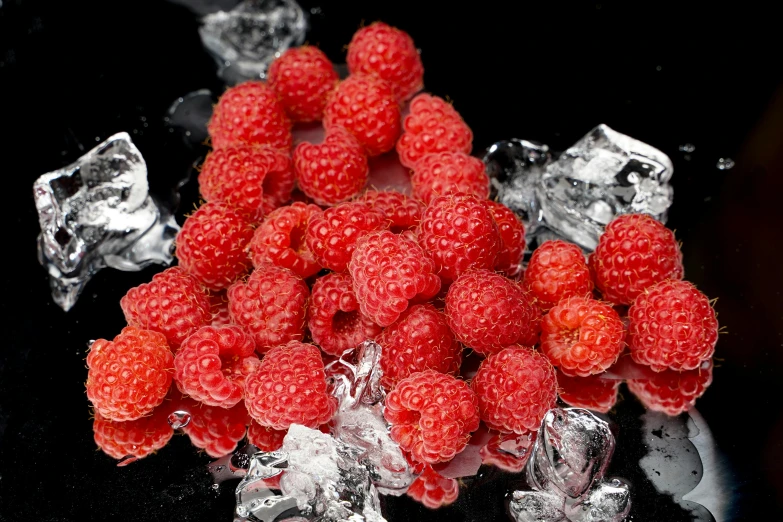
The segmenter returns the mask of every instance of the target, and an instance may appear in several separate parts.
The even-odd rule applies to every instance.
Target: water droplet
[[[310,13],[313,15],[320,15],[322,12],[322,8],[320,7],[314,7],[310,9]]]
[[[720,158],[717,163],[716,167],[720,170],[728,170],[732,169],[735,165],[735,161],[730,158]]]
[[[212,489],[214,490],[218,490],[220,487],[220,485],[218,484],[212,484]]]
[[[190,422],[192,417],[190,413],[186,411],[179,410],[172,413],[168,416],[168,422],[170,426],[174,429],[180,429],[184,428],[188,426]]]
[[[695,151],[696,149],[695,145],[691,143],[686,143],[679,146],[679,150],[680,152],[691,153]]]

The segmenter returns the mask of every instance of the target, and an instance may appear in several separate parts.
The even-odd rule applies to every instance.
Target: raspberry
[[[561,372],[568,376],[585,377],[603,372],[616,362],[625,345],[625,333],[623,324],[616,311],[607,304],[590,298],[573,297],[562,300],[545,315],[542,322],[541,345],[540,349]]]
[[[560,240],[547,240],[537,247],[531,257],[524,275],[523,285],[528,291],[542,311],[546,312],[564,298],[573,297],[588,297],[592,295],[593,284],[588,266],[582,251],[577,245]]]
[[[223,290],[247,272],[251,265],[246,249],[254,233],[252,225],[248,220],[223,203],[209,203],[204,204],[186,219],[176,238],[176,255],[180,265],[203,285],[212,290]]]
[[[687,281],[667,280],[653,285],[637,297],[628,312],[629,322],[629,346],[633,360],[638,363],[647,365],[657,372],[669,368],[677,371],[697,369],[702,362],[712,357],[718,337],[718,323],[715,312],[706,296]]]
[[[357,241],[364,234],[386,228],[387,223],[382,214],[371,210],[367,205],[357,202],[346,202],[327,209],[322,214],[312,216],[309,221],[305,239],[307,245],[318,263],[324,267],[337,272],[345,272]]]
[[[190,413],[190,422],[182,429],[188,436],[195,447],[202,449],[210,456],[214,458],[220,458],[233,452],[237,447],[239,442],[244,439],[250,419],[242,401],[229,409],[221,407],[206,405],[187,398],[182,398],[179,408]]]
[[[247,436],[249,443],[259,448],[259,450],[267,452],[275,451],[281,448],[288,430],[276,430],[259,424],[254,420],[252,420],[248,429]]]
[[[401,380],[416,372],[430,369],[443,373],[457,374],[462,360],[462,347],[449,328],[445,316],[430,303],[413,306],[404,312],[399,319],[386,328],[375,340],[383,347],[380,362],[382,373],[381,383],[386,390],[391,390]]]
[[[334,126],[343,127],[353,134],[365,149],[369,156],[376,156],[392,149],[401,131],[400,108],[388,83],[375,77],[362,74],[352,74],[344,80],[328,95],[323,122],[327,132]]]
[[[559,372],[557,379],[560,399],[569,405],[575,407],[588,409],[602,413],[606,413],[617,403],[619,386],[623,381],[602,378],[596,375],[584,377],[570,377]]]
[[[487,201],[486,204],[498,228],[501,241],[501,246],[494,265],[495,270],[502,272],[510,278],[517,278],[522,272],[521,264],[526,246],[524,225],[518,216],[506,206],[494,201]]]
[[[331,62],[325,54],[316,47],[306,45],[299,47],[291,48],[287,50],[271,63],[268,72],[268,85],[277,93],[288,116],[295,122],[319,121],[322,117],[327,95],[339,81],[339,76],[335,71]]]
[[[462,118],[452,105],[438,97],[427,94],[419,94],[412,99],[410,106],[410,114],[405,117],[403,124],[404,131],[397,142],[396,147],[402,165],[411,168],[424,156],[431,153],[450,151],[471,154],[473,134]]]
[[[590,255],[589,266],[593,272],[596,285],[606,300],[620,304],[631,304],[636,297],[650,286],[665,279],[683,279],[682,253],[672,231],[650,216],[642,214],[627,214],[619,216],[607,225],[594,252]]]
[[[86,384],[87,396],[97,412],[105,418],[114,421],[131,421],[147,415],[166,398],[172,379],[173,357],[163,333],[127,326],[111,341],[99,339],[94,342],[87,357],[88,373]]]
[[[417,200],[395,191],[387,191],[367,190],[358,201],[360,201],[367,204],[370,208],[383,214],[391,223],[390,230],[395,233],[400,233],[404,231],[414,230],[419,224],[426,206]]]
[[[557,384],[555,371],[547,358],[532,349],[519,346],[510,346],[483,360],[470,386],[478,397],[481,419],[490,429],[521,434],[538,429],[546,412],[555,405],[557,397]]]
[[[285,344],[290,341],[301,341],[304,336],[304,326],[309,289],[302,279],[290,270],[272,265],[257,268],[246,281],[239,281],[228,289],[229,309],[233,322],[244,327],[253,338],[256,344],[256,350],[263,354],[273,347]]]
[[[262,81],[247,81],[228,89],[223,93],[215,107],[207,127],[213,147],[217,149],[237,144],[268,145],[276,149],[289,150],[292,144],[291,122],[287,116],[275,92]]]
[[[482,161],[463,152],[444,152],[427,154],[414,165],[411,180],[414,196],[427,204],[435,197],[453,192],[460,192],[474,195],[480,199],[487,199],[489,195],[489,179]]]
[[[385,230],[366,234],[357,241],[348,268],[353,280],[353,286],[361,312],[381,326],[387,326],[393,323],[408,306],[410,301],[415,299],[425,301],[435,296],[440,289],[441,283],[435,272],[435,265],[418,244],[391,232]]]
[[[411,453],[414,460],[425,463],[433,464],[450,460],[465,448],[472,432],[478,430],[479,424],[478,399],[465,382],[454,377],[431,370],[426,370],[411,375],[399,381],[397,385],[386,397],[384,416],[391,425],[390,436],[403,450]]]
[[[421,246],[434,259],[440,278],[447,284],[469,269],[493,269],[501,244],[498,228],[484,201],[472,195],[456,193],[437,197],[431,201],[423,214],[417,236]]]
[[[231,324],[230,314],[228,304],[228,298],[225,290],[223,291],[211,293],[209,297],[210,303],[211,318],[209,324],[211,326],[219,326]]]
[[[512,473],[518,473],[522,471],[527,461],[536,438],[536,432],[533,431],[522,434],[506,433],[495,434],[478,452],[482,459],[482,464],[489,465],[493,465],[505,471]]]
[[[424,71],[422,62],[413,40],[406,32],[381,22],[376,22],[355,32],[348,46],[347,63],[350,73],[364,73],[377,76],[390,84],[397,100],[403,103],[423,88],[423,77]]]
[[[318,272],[321,268],[305,243],[305,236],[308,222],[312,216],[322,212],[318,206],[301,202],[295,202],[290,205],[276,209],[268,215],[256,230],[249,245],[250,257],[254,267],[258,268],[266,264],[271,264],[289,269],[302,278],[306,278]]]
[[[315,346],[294,341],[271,349],[262,360],[257,370],[247,377],[245,403],[253,419],[263,426],[285,431],[293,423],[300,424],[314,429],[330,420],[337,408],[337,400],[328,393],[324,366],[319,350]]]
[[[406,492],[406,494],[429,509],[436,509],[453,503],[457,500],[459,493],[459,482],[454,479],[444,477],[435,471],[430,465],[426,465],[423,471],[409,487]]]
[[[151,281],[130,289],[121,299],[120,305],[128,325],[156,331],[164,334],[170,347],[177,348],[188,335],[211,320],[210,301],[207,293],[197,280],[180,267],[174,266],[154,275]]]
[[[317,279],[313,285],[309,308],[308,325],[313,341],[326,353],[339,356],[344,352],[357,346],[365,340],[372,339],[380,333],[382,329],[369,318],[359,311],[359,305],[353,290],[351,277],[347,274],[341,273],[331,273]]]
[[[96,412],[93,424],[94,439],[98,447],[109,456],[120,461],[117,465],[124,466],[147,456],[164,447],[173,436],[173,431],[167,420],[168,412],[163,408],[156,408],[151,415],[136,420],[119,422],[107,419]]]
[[[181,392],[207,405],[231,408],[242,400],[245,377],[255,369],[259,362],[255,352],[255,342],[241,327],[234,325],[217,327],[206,326],[196,331],[185,340],[174,358],[175,380]]]
[[[498,352],[504,348],[515,343],[532,346],[537,343],[538,335],[537,310],[530,302],[524,291],[516,284],[499,274],[486,270],[474,270],[463,273],[449,288],[445,302],[445,313],[450,327],[458,339],[477,352],[486,355]]]
[[[713,365],[712,360],[709,359],[701,362],[698,368],[686,371],[679,372],[672,370],[665,370],[655,374],[648,379],[628,380],[627,384],[628,388],[642,403],[646,408],[673,416],[678,415],[690,409],[695,403],[697,399],[703,395],[707,387],[712,383]]]

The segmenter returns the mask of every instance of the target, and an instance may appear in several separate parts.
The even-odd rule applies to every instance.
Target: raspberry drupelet
[[[516,280],[522,273],[522,261],[526,245],[524,225],[519,217],[505,205],[494,201],[487,201],[486,204],[498,228],[501,241],[501,246],[494,265],[495,270],[503,273],[510,278]]]
[[[593,283],[590,271],[583,253],[577,245],[560,240],[550,240],[544,242],[533,252],[524,275],[523,285],[528,291],[542,311],[546,312],[564,298],[573,297],[590,297],[593,289]]]
[[[322,119],[327,95],[338,83],[339,77],[328,57],[319,48],[309,45],[305,45],[298,47],[290,48],[285,51],[270,64],[267,77],[269,85],[278,95],[287,115],[295,122],[307,122],[318,121]]]
[[[414,165],[411,180],[414,196],[427,204],[435,197],[453,192],[460,192],[474,195],[480,199],[487,199],[489,195],[489,179],[482,161],[463,152],[444,152],[427,154]]]

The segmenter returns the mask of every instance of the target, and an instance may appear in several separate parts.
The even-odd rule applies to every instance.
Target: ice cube
[[[175,100],[169,108],[165,120],[172,130],[176,129],[181,132],[186,143],[193,145],[204,143],[208,137],[207,125],[212,114],[215,101],[211,91],[207,89],[202,89],[189,93]]]
[[[566,499],[565,508],[565,514],[570,522],[620,522],[629,514],[631,505],[629,484],[620,479],[614,478],[605,482],[601,482],[586,495],[578,500]]]
[[[536,491],[514,491],[512,495],[512,499],[509,505],[509,511],[513,519],[519,522],[559,522],[567,520],[563,511],[564,505],[564,501],[563,497],[552,493]]]
[[[258,452],[252,456],[245,476],[236,488],[236,514],[240,517],[256,521],[267,522],[275,522],[282,513],[299,514],[297,501],[294,497],[276,494],[269,486],[268,480],[281,474],[288,464],[288,455],[280,451],[275,452]]]
[[[137,271],[153,263],[168,265],[173,261],[173,243],[179,228],[172,214],[154,201],[148,192],[147,170],[145,161],[127,133],[117,133],[98,145],[72,164],[39,177],[32,187],[41,229],[38,239],[38,260],[49,271],[53,300],[66,311],[75,304],[84,286],[96,272],[107,266],[126,271]]]
[[[245,0],[229,11],[220,11],[204,16],[199,31],[203,44],[215,58],[218,64],[218,73],[224,81],[231,85],[250,79],[264,79],[270,63],[284,51],[290,47],[300,45],[304,42],[307,23],[304,11],[294,0]]]

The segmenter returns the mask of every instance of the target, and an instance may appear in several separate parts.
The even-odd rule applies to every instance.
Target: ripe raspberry
[[[540,349],[559,370],[566,375],[584,377],[601,373],[617,361],[625,345],[625,333],[623,324],[616,311],[609,305],[590,298],[574,297],[562,300],[545,315],[542,321],[541,345]]]
[[[363,74],[352,74],[344,80],[328,95],[323,122],[327,131],[336,126],[343,127],[353,134],[365,149],[369,156],[376,156],[392,149],[401,131],[400,109],[390,85],[386,82],[375,77]]]
[[[258,358],[255,354],[255,344],[251,336],[240,327],[235,325],[229,325],[220,327],[206,326],[197,330],[186,339],[174,359],[175,374],[174,378],[180,391],[196,400],[208,405],[230,408],[242,400],[245,377],[256,368],[259,362]]]
[[[642,403],[646,408],[675,416],[690,409],[695,403],[697,399],[703,395],[707,388],[712,382],[712,373],[713,367],[712,360],[709,359],[701,362],[698,368],[681,372],[667,370],[657,373],[648,379],[632,380],[627,381],[628,388]]]
[[[667,280],[651,286],[636,298],[628,313],[629,321],[629,346],[632,357],[637,363],[648,365],[655,371],[662,371],[668,368],[677,371],[697,369],[701,362],[712,357],[718,337],[718,323],[715,312],[706,296],[687,281]]]
[[[352,279],[348,274],[340,273],[331,273],[317,279],[313,285],[308,314],[308,327],[314,342],[326,353],[339,356],[348,349],[353,349],[365,340],[374,339],[383,329],[377,325],[368,317],[359,311],[359,306],[352,285]]]
[[[247,436],[249,443],[259,448],[259,450],[267,452],[275,451],[281,448],[288,430],[276,430],[259,424],[254,420],[252,420],[248,429]]]
[[[229,409],[221,407],[205,405],[188,398],[182,398],[179,408],[190,413],[192,419],[182,430],[186,433],[195,447],[202,449],[210,456],[214,458],[220,458],[233,452],[237,447],[239,442],[244,439],[250,419],[242,401]]]
[[[501,241],[501,246],[494,265],[495,270],[502,272],[508,277],[513,279],[520,275],[522,271],[521,264],[526,246],[524,225],[519,217],[505,205],[494,201],[486,201],[487,206],[498,228]]]
[[[487,199],[489,195],[489,179],[482,161],[463,152],[446,151],[424,155],[413,167],[413,173],[411,180],[414,196],[427,204],[435,197],[453,192],[460,192],[474,195],[480,199]]]
[[[422,474],[417,477],[407,490],[406,494],[429,509],[436,509],[453,503],[457,500],[459,493],[459,482],[454,479],[444,477],[435,471],[430,465],[426,465]]]
[[[424,71],[422,62],[413,40],[406,32],[381,22],[376,22],[355,32],[348,46],[347,63],[350,73],[364,73],[376,76],[390,84],[397,100],[402,103],[407,100],[423,88],[423,77]]]
[[[481,419],[490,429],[521,434],[538,429],[546,412],[555,405],[557,397],[557,384],[555,370],[545,356],[531,349],[519,346],[510,346],[487,358],[480,365],[478,371],[470,386],[478,397]]]
[[[447,284],[469,269],[493,269],[501,244],[498,228],[484,201],[472,195],[458,193],[437,197],[431,201],[422,216],[417,236],[422,247],[434,260],[440,277]]]
[[[419,225],[421,218],[426,206],[417,200],[395,191],[387,191],[367,190],[358,201],[360,201],[367,204],[370,208],[383,214],[391,223],[390,230],[395,233],[413,230]]]
[[[493,465],[505,471],[512,473],[518,473],[522,471],[527,461],[536,438],[536,432],[533,431],[522,434],[508,433],[500,433],[493,436],[479,451],[482,460],[482,464],[489,465]]]
[[[462,347],[449,328],[445,316],[430,303],[413,306],[404,312],[399,319],[386,328],[375,340],[383,348],[380,362],[382,373],[381,383],[386,390],[391,390],[398,382],[414,373],[429,369],[444,373],[456,374],[459,370],[462,359]]]
[[[602,378],[596,375],[585,377],[569,377],[558,371],[557,379],[560,399],[572,407],[583,408],[602,413],[606,413],[617,403],[619,386],[623,381]]]
[[[452,105],[441,98],[427,94],[417,94],[410,103],[410,114],[405,117],[403,124],[404,131],[397,142],[396,147],[401,162],[405,167],[413,168],[418,161],[427,154],[448,151],[470,154],[472,147],[473,133]]]
[[[207,202],[186,219],[176,239],[176,254],[180,266],[207,288],[218,291],[226,288],[247,272],[251,265],[246,249],[254,233],[252,225],[248,220],[224,204]]]
[[[357,202],[346,202],[327,209],[321,214],[312,216],[309,221],[305,239],[307,245],[318,263],[324,267],[337,272],[345,272],[357,241],[363,234],[387,228],[387,223],[382,214],[372,210],[365,204]]]
[[[284,110],[276,93],[262,81],[248,81],[229,88],[223,93],[215,107],[207,127],[213,147],[217,149],[243,143],[253,145],[268,145],[276,149],[289,150],[292,144],[291,123]]]
[[[650,216],[642,214],[627,214],[619,216],[607,225],[594,252],[590,255],[589,266],[593,272],[596,285],[606,300],[621,304],[631,304],[636,297],[646,289],[656,283],[665,279],[683,279],[682,253],[672,231]]]
[[[573,297],[588,297],[592,295],[593,284],[588,266],[582,251],[577,245],[560,240],[550,240],[544,242],[533,252],[524,275],[523,285],[528,291],[542,311],[546,312],[564,298]]]
[[[450,460],[465,448],[472,432],[479,428],[478,399],[465,382],[454,377],[431,370],[426,370],[411,375],[399,381],[397,385],[386,397],[384,416],[391,425],[390,436],[403,450],[411,453],[414,460],[425,463],[433,464]]]
[[[209,297],[210,305],[211,318],[209,322],[209,326],[221,326],[231,324],[228,302],[228,298],[225,290],[223,291],[211,293]]]
[[[445,313],[450,327],[458,339],[477,352],[486,355],[495,353],[512,344],[519,343],[530,346],[535,345],[538,339],[538,311],[530,302],[524,291],[516,284],[502,276],[488,270],[471,270],[460,276],[449,288],[445,302]]]
[[[107,419],[96,412],[93,424],[94,439],[98,447],[109,456],[120,461],[117,465],[124,466],[147,456],[164,447],[173,436],[173,431],[167,420],[168,412],[160,407],[154,410],[151,415],[136,420],[119,422]]]
[[[438,293],[441,283],[435,272],[435,265],[418,244],[389,231],[384,230],[367,234],[357,240],[348,268],[353,281],[353,286],[361,312],[381,326],[387,326],[396,321],[402,312],[406,310],[411,300],[427,301]]]
[[[271,264],[289,269],[302,278],[306,278],[318,272],[321,268],[304,241],[308,223],[311,217],[322,212],[318,206],[301,202],[295,202],[288,206],[281,207],[271,212],[257,228],[249,245],[250,257],[254,267],[258,268],[266,264]]]
[[[256,342],[256,350],[260,353],[265,353],[273,347],[285,344],[290,341],[301,341],[304,336],[304,326],[309,289],[302,279],[290,270],[272,265],[257,268],[246,281],[238,281],[228,289],[229,307],[231,317],[234,323],[243,326]]]
[[[120,305],[128,325],[156,331],[164,334],[170,347],[176,349],[188,335],[203,325],[208,324],[211,318],[209,295],[197,280],[180,267],[174,266],[154,275],[151,281],[130,289],[121,299]]]
[[[127,326],[111,341],[99,339],[94,342],[87,357],[88,373],[86,384],[87,396],[97,412],[105,418],[114,421],[129,421],[138,419],[148,414],[165,399],[172,380],[173,357],[163,333]]]
[[[287,430],[294,422],[314,429],[330,420],[337,408],[337,400],[328,393],[324,366],[319,350],[315,346],[293,341],[284,346],[278,346],[270,350],[261,361],[259,368],[247,378],[245,403],[251,416],[261,425],[279,430]]]
[[[291,48],[287,50],[271,63],[268,72],[268,85],[277,93],[288,116],[295,122],[303,122],[318,121],[322,118],[327,95],[339,81],[339,77],[327,56],[315,46],[304,45],[300,47]]]

